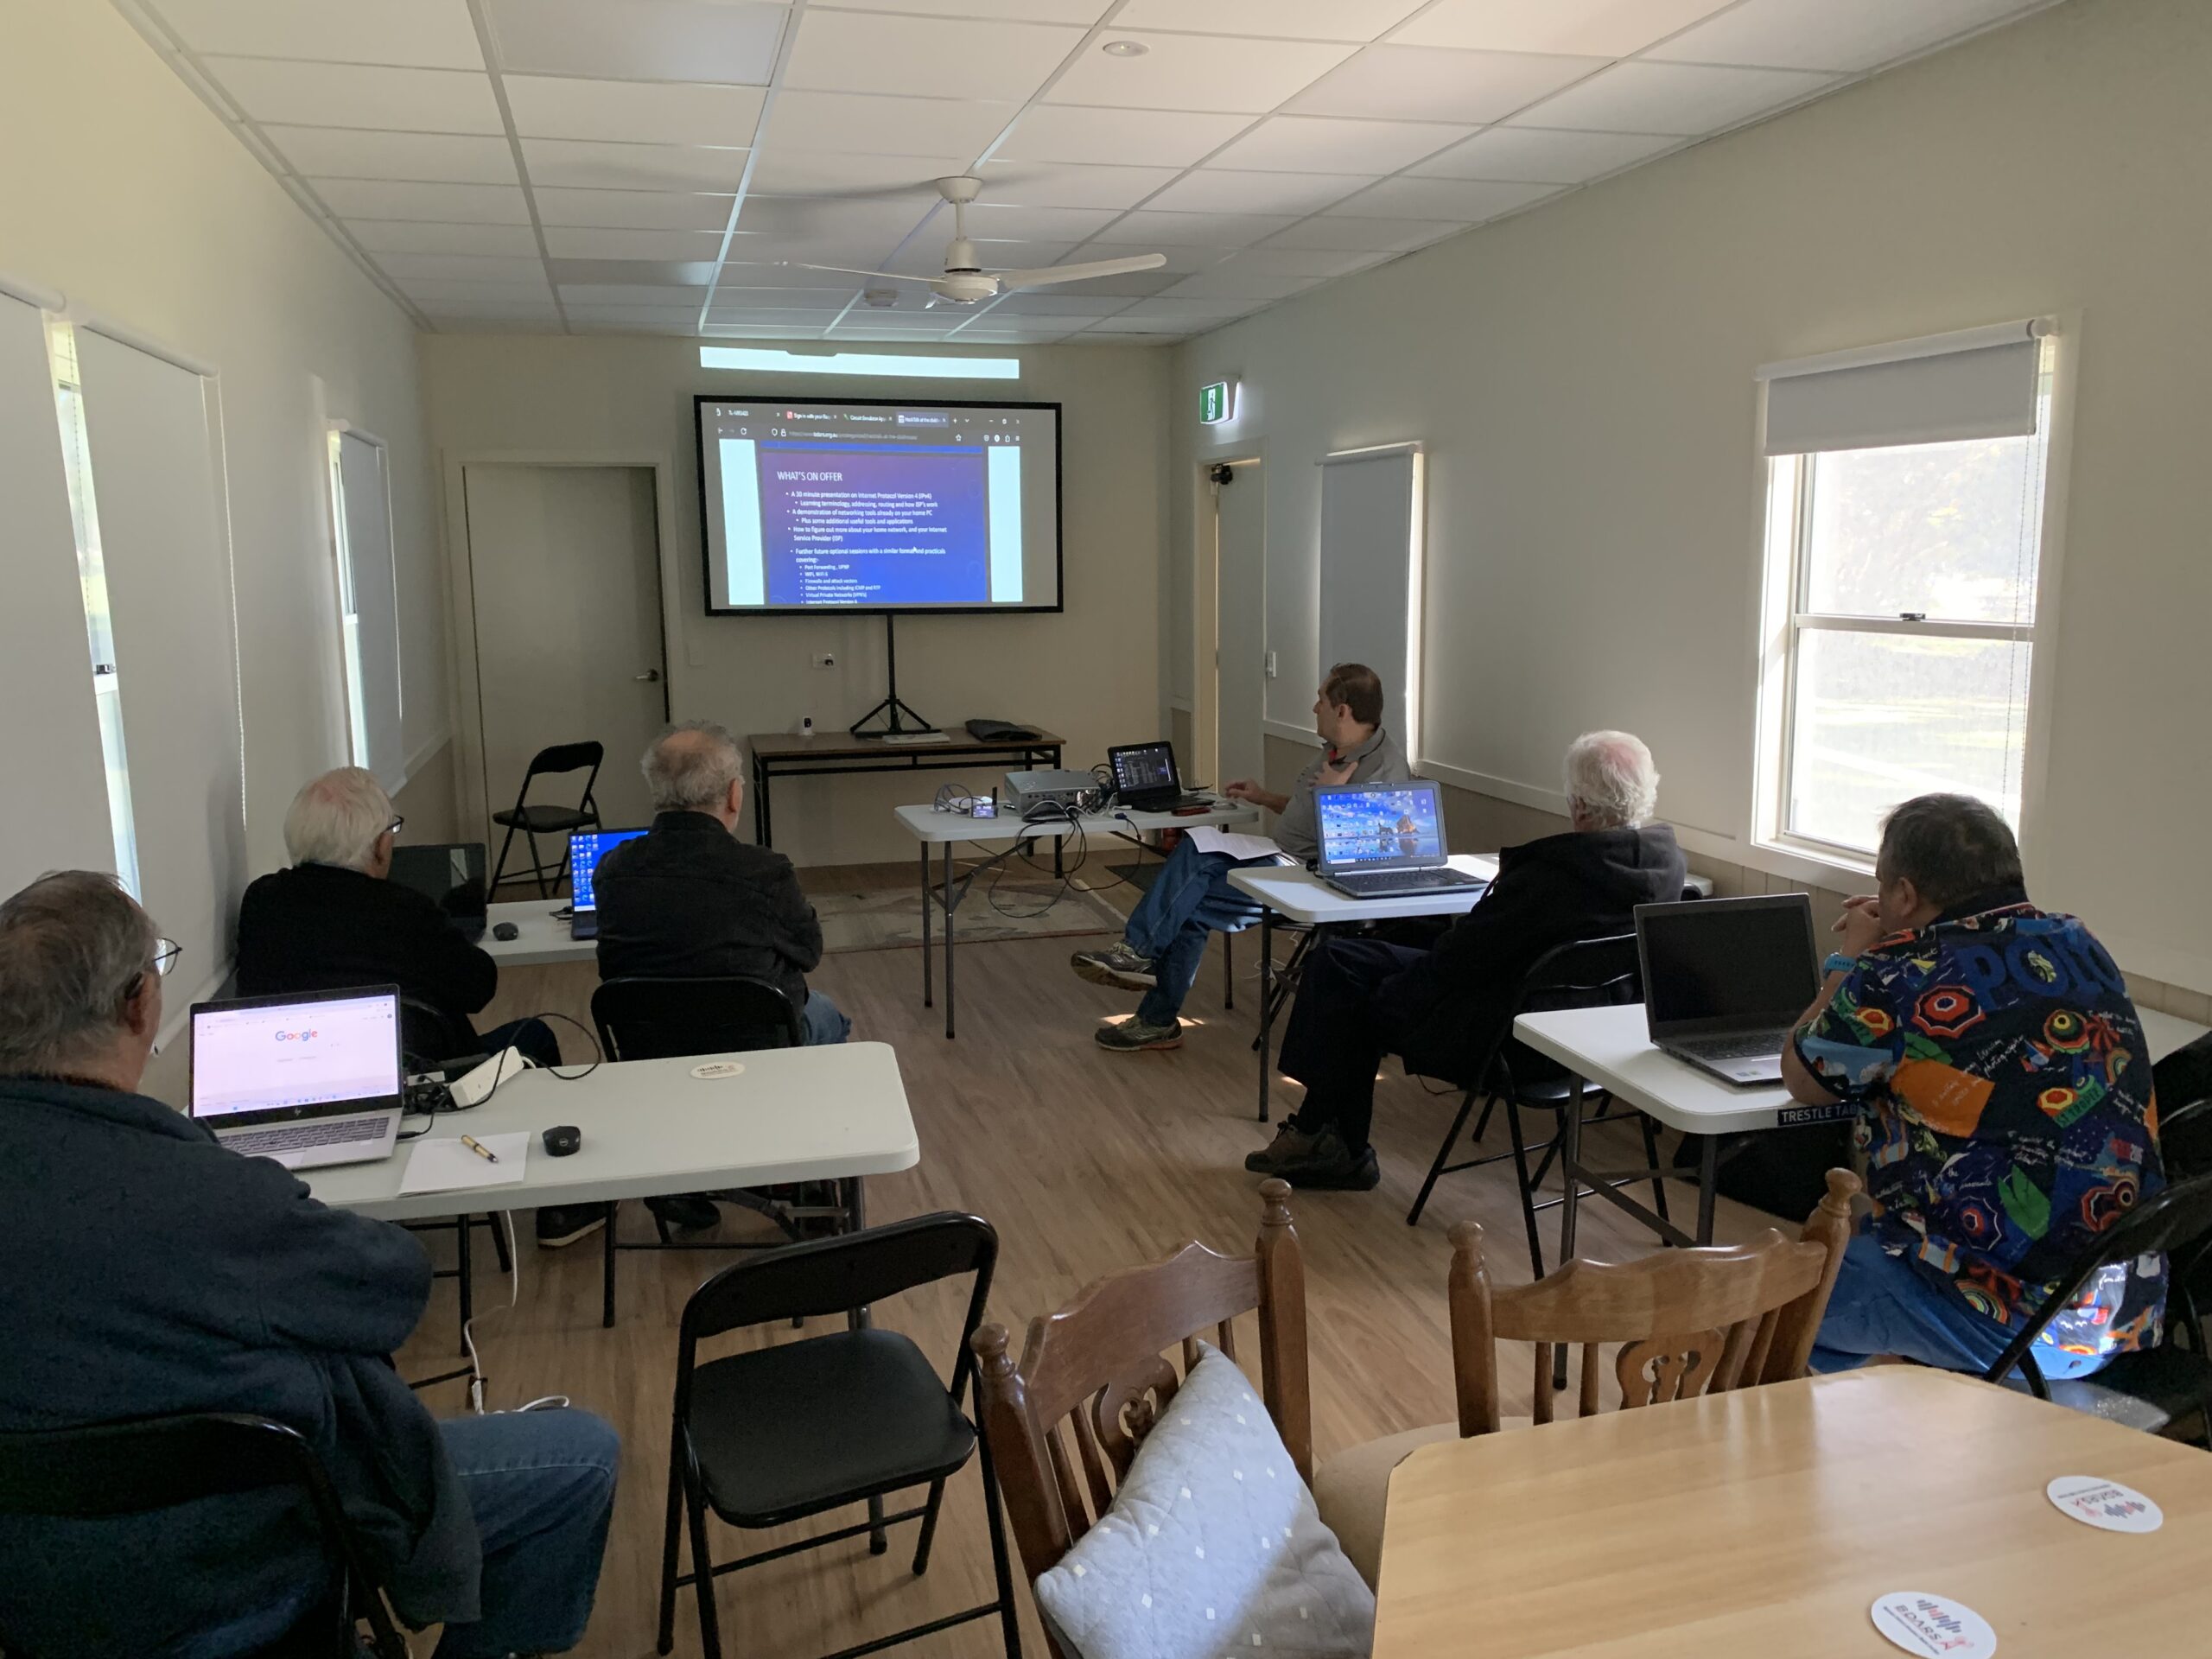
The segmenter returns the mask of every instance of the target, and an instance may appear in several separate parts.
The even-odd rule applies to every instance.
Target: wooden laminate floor
[[[1016,1331],[1110,1268],[1155,1258],[1190,1236],[1229,1251],[1249,1247],[1257,1225],[1256,1182],[1241,1160],[1269,1134],[1255,1122],[1255,947],[1240,940],[1238,1007],[1223,1012],[1219,941],[1198,981],[1181,1051],[1118,1057],[1096,1048],[1091,1030],[1134,1001],[1079,982],[1066,967],[1067,939],[980,944],[960,950],[960,1037],[946,1041],[939,1013],[920,1006],[918,953],[903,949],[833,956],[813,977],[853,1016],[855,1035],[896,1047],[923,1150],[918,1168],[868,1183],[872,1220],[957,1208],[983,1215],[998,1229],[1002,1249],[989,1315]],[[1452,1108],[1390,1069],[1380,1086],[1374,1135],[1384,1179],[1374,1193],[1299,1193],[1292,1206],[1306,1259],[1317,1455],[1452,1414],[1446,1306],[1446,1226],[1465,1216],[1485,1224],[1498,1278],[1519,1283],[1528,1270],[1510,1172],[1500,1166],[1446,1178],[1415,1230],[1403,1217]],[[653,1651],[675,1339],[681,1306],[696,1282],[736,1257],[716,1252],[623,1252],[619,1325],[601,1328],[598,1240],[562,1252],[537,1250],[523,1214],[518,1305],[479,1245],[477,1334],[497,1408],[558,1391],[611,1420],[626,1445],[615,1516],[594,1615],[580,1653],[597,1659]],[[988,1599],[991,1579],[977,1478],[971,1468],[952,1484],[929,1573],[909,1574],[914,1526],[895,1529],[884,1557],[854,1539],[719,1580],[726,1651],[805,1659]],[[487,1022],[550,1008],[585,1020],[595,971],[586,964],[510,970]],[[965,1289],[878,1306],[877,1322],[907,1331],[949,1369]],[[457,1331],[452,1281],[444,1281],[401,1363],[410,1376],[449,1367]],[[1650,1244],[1606,1205],[1585,1205],[1584,1255],[1639,1254]],[[928,1656],[999,1652],[995,1620],[926,1637],[912,1650]],[[1768,1218],[1723,1200],[1716,1235],[1725,1242],[1754,1233]],[[800,1535],[740,1536],[710,1522],[725,1559]],[[696,1616],[688,1590],[677,1599],[677,1654],[698,1653]],[[425,1396],[441,1415],[465,1410],[461,1388],[448,1383]],[[1019,1587],[1026,1649],[1045,1652],[1026,1586]],[[640,1205],[623,1208],[624,1237],[652,1236]],[[1501,1367],[1522,1397],[1506,1408],[1526,1411],[1527,1366]],[[1277,1078],[1276,1116],[1295,1104],[1299,1088]],[[1556,1211],[1544,1216],[1548,1255],[1556,1247]],[[1629,1154],[1633,1135],[1605,1128]]]

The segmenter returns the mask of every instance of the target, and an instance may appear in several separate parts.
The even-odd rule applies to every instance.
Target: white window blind
[[[0,775],[10,780],[10,809],[0,816],[0,897],[12,893],[48,868],[114,867],[90,653],[43,315],[32,306],[0,294],[0,502],[5,505],[3,604],[0,604]]]
[[[1421,516],[1420,507],[1421,455],[1411,445],[1331,456],[1321,462],[1319,626],[1321,671],[1338,663],[1363,662],[1381,676],[1386,696],[1386,721],[1409,757],[1418,753]]]
[[[183,945],[182,985],[211,988],[228,967],[232,923],[245,879],[242,754],[232,571],[219,508],[217,473],[202,377],[86,327],[78,332],[78,358],[100,512],[116,652],[128,675],[123,709],[143,902],[162,931]]]
[[[389,791],[396,792],[406,781],[393,545],[383,447],[356,433],[344,432],[336,443],[340,499],[341,594],[354,738],[354,763],[372,770]]]
[[[1756,376],[1767,384],[1764,454],[1772,456],[2025,435],[2036,432],[2041,334],[2048,331],[2040,321],[2018,322],[1762,366]]]

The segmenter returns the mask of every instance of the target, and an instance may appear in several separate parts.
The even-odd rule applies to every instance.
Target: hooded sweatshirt
[[[1457,1077],[1478,1063],[1509,1014],[1520,982],[1541,955],[1563,944],[1631,932],[1636,905],[1680,899],[1687,880],[1686,864],[1670,825],[1648,824],[1638,828],[1567,832],[1503,849],[1497,876],[1479,902],[1446,931],[1426,957],[1389,982],[1383,994],[1407,1012],[1407,1058],[1433,1075]]]

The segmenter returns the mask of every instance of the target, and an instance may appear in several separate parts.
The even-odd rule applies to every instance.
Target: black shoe
[[[702,1230],[713,1228],[719,1224],[720,1212],[712,1200],[700,1194],[651,1197],[645,1200],[648,1210],[670,1228],[680,1230]]]
[[[1369,1191],[1379,1185],[1379,1168],[1371,1146],[1354,1153],[1334,1128],[1320,1130],[1306,1158],[1294,1162],[1286,1160],[1270,1172],[1290,1182],[1294,1189]]]
[[[536,1213],[535,1230],[538,1246],[548,1249],[563,1248],[580,1241],[607,1224],[612,1209],[605,1204],[587,1204],[564,1206],[541,1207]]]

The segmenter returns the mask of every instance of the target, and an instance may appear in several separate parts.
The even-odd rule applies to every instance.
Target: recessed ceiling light
[[[1149,48],[1141,41],[1123,39],[1106,42],[1101,48],[1106,54],[1123,58],[1134,58],[1147,54]]]

